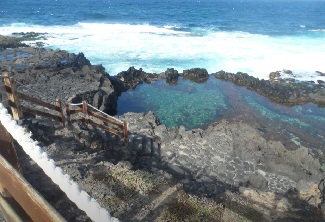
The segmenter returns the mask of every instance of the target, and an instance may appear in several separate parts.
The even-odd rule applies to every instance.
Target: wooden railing
[[[27,221],[42,222],[46,221],[51,222],[60,222],[66,221],[34,188],[26,181],[12,165],[8,163],[4,157],[0,153],[0,186],[8,193],[7,196],[0,195],[0,211],[3,215],[8,221]],[[26,213],[20,210],[22,208]]]
[[[65,126],[63,111],[60,99],[56,99],[55,104],[51,104],[32,97],[17,91],[16,84],[13,77],[9,77],[8,73],[4,71],[3,76],[5,85],[0,85],[0,91],[7,92],[8,100],[3,102],[5,106],[6,105],[11,107],[13,117],[16,121],[23,117],[23,113],[22,111],[35,114],[37,115],[59,120],[61,126]],[[106,131],[122,137],[124,138],[125,144],[128,144],[128,138],[127,123],[117,119],[104,113],[92,106],[83,101],[81,109],[70,109],[70,104],[66,104],[66,118],[68,123],[79,122],[83,122],[87,124],[91,124],[96,126]],[[32,103],[58,112],[57,115],[50,113],[38,110],[25,106],[21,105],[20,100],[28,101]],[[84,118],[75,119],[71,119],[71,115],[78,113],[82,113]],[[98,119],[102,121],[103,125],[93,120]],[[92,111],[88,109],[88,106],[92,108],[98,112]]]
[[[77,105],[82,105],[81,109],[71,109],[72,104],[66,104],[66,111],[67,119],[68,123],[81,122],[94,125],[106,131],[122,137],[124,138],[124,143],[127,144],[128,142],[127,123],[114,118],[109,116],[109,115],[104,116],[99,114],[100,111],[93,107],[90,107],[96,110],[97,112],[92,111],[88,109],[88,105],[85,100],[80,104],[74,104]],[[81,113],[83,114],[83,118],[73,119],[71,119],[71,115],[75,114],[79,114],[77,113]],[[105,123],[104,124],[99,124],[101,123],[95,122],[93,119],[95,118],[100,120]],[[106,123],[110,126],[104,125]]]
[[[7,91],[8,99],[8,103],[11,108],[13,117],[16,121],[23,117],[23,111],[30,113],[33,113],[37,115],[46,117],[59,120],[61,126],[65,126],[65,124],[63,120],[63,112],[61,102],[61,100],[56,98],[55,105],[48,103],[32,97],[24,94],[17,91],[16,84],[13,78],[14,77],[9,77],[8,73],[3,73],[3,74],[5,86],[4,84],[0,89],[1,90],[5,90],[6,93]],[[26,106],[22,106],[19,100],[23,100],[28,101],[32,103],[58,112],[58,115],[56,115],[38,110],[30,108]]]

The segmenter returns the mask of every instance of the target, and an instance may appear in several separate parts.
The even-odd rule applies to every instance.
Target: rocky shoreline
[[[320,169],[320,163],[312,151],[305,147],[290,151],[279,141],[270,141],[265,139],[262,132],[245,123],[234,123],[223,121],[212,124],[205,130],[199,129],[187,130],[183,127],[177,128],[169,128],[159,123],[159,119],[153,112],[147,113],[128,113],[117,118],[127,121],[129,125],[129,143],[126,147],[120,138],[90,126],[75,123],[65,128],[59,127],[57,123],[40,117],[30,116],[21,123],[31,131],[44,150],[86,191],[117,217],[127,221],[137,216],[136,208],[141,213],[153,199],[161,192],[180,183],[185,191],[191,194],[212,199],[229,209],[239,204],[238,199],[247,201],[257,219],[243,213],[247,208],[233,210],[238,217],[242,216],[253,221],[274,221],[286,219],[308,218],[317,221],[324,220],[320,208],[323,189],[318,189],[318,184],[325,175]],[[3,44],[0,37],[0,56],[1,72],[8,71],[18,81],[18,90],[51,103],[57,98],[61,98],[63,102],[80,102],[84,100],[101,110],[112,115],[116,113],[118,96],[123,92],[144,82],[149,83],[161,77],[171,84],[177,82],[179,76],[203,83],[210,75],[203,69],[184,70],[182,74],[172,68],[161,74],[151,74],[131,67],[127,71],[119,73],[116,77],[109,76],[101,65],[91,65],[82,53],[75,55],[62,50],[53,50],[30,47],[15,47],[20,45],[13,42]],[[251,89],[278,102],[290,105],[312,102],[322,106],[325,102],[324,85],[312,83],[274,83],[254,78],[242,73],[233,74],[221,71],[212,75],[216,77]],[[53,186],[46,180],[40,183],[41,179],[36,176],[28,158],[20,151],[20,158],[23,162],[25,176],[58,211],[70,221],[87,221],[86,216],[81,214],[61,194],[58,199],[49,188]],[[122,171],[133,179],[131,172],[140,172],[140,178],[151,178],[157,193],[152,190],[139,188],[135,185],[120,184],[122,180],[118,177],[112,178],[108,172],[118,176]],[[152,221],[157,218],[153,209],[146,218],[133,221]],[[132,194],[121,194],[120,187]]]

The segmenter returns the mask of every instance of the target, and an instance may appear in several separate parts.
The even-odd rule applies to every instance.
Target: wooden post
[[[19,99],[17,95],[16,86],[15,82],[13,78],[14,77],[9,77],[9,73],[5,72],[3,74],[7,93],[8,95],[8,99],[12,102],[13,106],[11,106],[12,113],[15,120],[18,120],[23,117],[23,114],[21,110],[20,105]]]
[[[67,121],[70,125],[71,122],[70,111],[69,104],[65,104],[66,107]]]
[[[125,120],[123,123],[123,127],[124,141],[127,146],[128,143],[128,139],[127,124]]]
[[[82,108],[85,118],[85,122],[88,126],[89,122],[89,118],[87,106],[87,102],[86,101],[82,101]]]
[[[56,99],[56,104],[57,110],[59,113],[58,115],[60,123],[60,126],[63,126],[64,128],[65,124],[63,120],[63,113],[61,101],[60,99]]]

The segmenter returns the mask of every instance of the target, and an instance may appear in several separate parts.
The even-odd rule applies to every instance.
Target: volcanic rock
[[[165,72],[160,74],[160,76],[162,79],[166,79],[166,82],[172,84],[174,84],[178,82],[178,77],[180,76],[177,70],[174,70],[174,68],[168,68]]]
[[[239,86],[244,86],[247,88],[255,91],[262,95],[267,97],[278,103],[287,104],[287,105],[304,104],[310,102],[320,105],[325,104],[325,87],[322,85],[309,82],[301,82],[287,83],[283,82],[279,83],[266,80],[260,80],[245,73],[239,72],[235,74],[223,71],[219,71],[219,72],[211,74],[216,77],[216,78],[232,82]],[[274,77],[278,75],[275,73],[269,76]]]
[[[189,70],[184,70],[182,74],[181,75],[185,78],[189,79],[195,82],[205,82],[209,77],[207,70],[202,68],[193,68]]]

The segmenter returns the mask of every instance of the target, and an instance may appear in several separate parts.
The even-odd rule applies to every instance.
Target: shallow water
[[[187,129],[200,128],[206,128],[210,123],[224,119],[231,121],[242,121],[250,124],[262,131],[267,139],[281,140],[288,148],[295,148],[301,145],[311,148],[316,148],[317,152],[323,156],[321,153],[325,146],[325,109],[313,104],[299,105],[291,107],[275,103],[268,99],[258,94],[243,87],[238,87],[231,83],[219,80],[211,76],[205,83],[195,83],[185,79],[179,78],[178,84],[172,85],[167,84],[164,80],[159,79],[155,82],[150,84],[142,84],[122,94],[118,100],[118,116],[128,112],[144,112],[153,111],[159,116],[161,123],[171,127],[178,127],[182,125]]]

